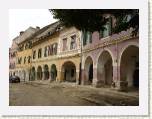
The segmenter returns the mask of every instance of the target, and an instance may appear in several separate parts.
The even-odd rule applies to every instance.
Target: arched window
[[[41,47],[38,51],[38,58],[41,58],[42,54],[42,50]]]

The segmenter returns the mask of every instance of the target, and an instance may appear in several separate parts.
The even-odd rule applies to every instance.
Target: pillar
[[[98,83],[97,76],[97,67],[94,67],[93,70],[93,78],[92,85],[96,87],[97,87]]]
[[[79,72],[81,71],[77,70],[76,71],[76,84],[79,85]]]
[[[85,85],[86,76],[85,73],[85,69],[81,69],[81,85]]]
[[[42,71],[42,80],[45,80],[45,73],[46,72]]]
[[[113,76],[112,87],[115,88],[119,89],[120,87],[119,83],[120,81],[120,66],[114,65],[113,68]]]
[[[60,71],[57,71],[57,76],[56,81],[58,82],[62,82],[64,78],[64,72]]]

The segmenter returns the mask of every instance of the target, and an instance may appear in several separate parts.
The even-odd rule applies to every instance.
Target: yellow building
[[[61,26],[59,22],[55,22],[55,23],[49,25],[42,28],[25,40],[19,43],[19,49],[20,49],[17,53],[17,61],[16,70],[18,71],[17,75],[22,79],[25,81],[40,80],[57,81],[61,82],[59,81],[79,82],[80,64],[80,54],[81,50],[80,46],[81,46],[80,42],[81,32],[79,31],[75,28],[74,27],[68,28]]]
[[[39,29],[39,27],[35,28],[29,27],[27,30],[23,31],[21,31],[19,36],[17,38],[17,42],[16,40],[18,47],[18,49],[16,55],[16,61],[15,74],[20,77],[21,81],[25,81],[26,79],[27,81],[31,78],[29,77],[31,65],[32,48],[32,44],[31,40],[34,36],[34,35]]]

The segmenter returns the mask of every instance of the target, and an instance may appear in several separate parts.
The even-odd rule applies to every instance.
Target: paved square
[[[9,87],[10,88],[9,99],[9,105],[12,106],[109,106],[114,105],[112,106],[130,105],[135,106],[139,105],[139,97],[137,92],[133,92],[129,91],[128,93],[126,92],[119,92],[115,90],[113,90],[109,88],[95,88],[91,86],[85,86],[77,85],[73,83],[54,83],[56,82],[48,83],[42,83],[34,81],[33,82],[23,83],[24,82],[13,84],[12,82]]]

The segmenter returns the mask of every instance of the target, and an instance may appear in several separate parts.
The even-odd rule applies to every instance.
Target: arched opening
[[[69,62],[65,62],[62,66],[63,80],[65,81],[72,82],[76,82],[76,67],[74,63],[70,61]]]
[[[50,70],[51,74],[51,79],[52,81],[56,80],[57,75],[57,71],[56,66],[54,63],[51,67],[51,72]]]
[[[49,69],[48,65],[44,65],[44,80],[48,80],[49,78]]]
[[[23,69],[22,73],[22,77],[23,81],[25,81],[26,75],[26,73]]]
[[[97,77],[98,83],[102,84],[100,85],[104,84],[106,86],[111,86],[113,77],[113,69],[112,62],[112,58],[109,52],[107,51],[103,51],[100,55],[98,60],[97,69]]]
[[[13,76],[15,76],[15,72],[13,72]]]
[[[120,80],[123,81],[127,81],[128,83],[128,87],[134,87],[138,88],[139,86],[139,48],[135,46],[131,45],[132,46],[127,47],[122,54],[121,58],[120,71]]]
[[[90,56],[88,57],[87,58],[85,62],[84,71],[85,69],[85,75],[84,84],[89,84],[87,85],[92,84],[93,80],[93,61],[91,57]]]
[[[42,67],[40,66],[38,66],[37,71],[37,78],[38,80],[42,80],[42,75],[43,75],[42,71]]]
[[[35,81],[35,67],[32,67],[31,72],[31,76],[30,74],[32,82],[34,79]]]

